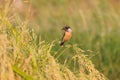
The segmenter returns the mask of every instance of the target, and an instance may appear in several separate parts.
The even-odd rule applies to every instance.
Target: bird
[[[60,46],[63,46],[65,42],[69,41],[71,39],[72,35],[72,28],[71,30],[70,26],[66,26],[61,29],[64,30],[64,32],[61,43],[60,42]]]

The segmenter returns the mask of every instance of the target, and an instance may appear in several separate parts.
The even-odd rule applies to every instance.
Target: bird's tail
[[[63,42],[61,42],[60,45],[61,46],[65,43]]]

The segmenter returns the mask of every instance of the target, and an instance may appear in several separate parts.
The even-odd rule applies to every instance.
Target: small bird
[[[65,31],[63,37],[62,38],[62,42],[61,40],[60,46],[61,46],[67,41],[71,39],[72,35],[72,30],[69,26],[65,26],[65,27],[61,29]]]

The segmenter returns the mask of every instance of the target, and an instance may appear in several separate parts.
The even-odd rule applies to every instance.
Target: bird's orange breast
[[[72,33],[70,32],[65,32],[65,34],[63,38],[63,40],[64,42],[70,40],[72,36]]]

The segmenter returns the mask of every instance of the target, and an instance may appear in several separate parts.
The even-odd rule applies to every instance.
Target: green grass
[[[67,45],[63,47],[60,47],[60,49],[55,51],[51,49],[55,47],[56,41],[54,41],[50,43],[44,42],[46,41],[41,41],[39,35],[35,34],[35,32],[29,28],[28,29],[26,24],[24,24],[18,28],[19,27],[15,27],[6,19],[1,19],[1,20],[3,24],[1,24],[1,30],[0,38],[1,36],[0,43],[1,44],[0,49],[1,53],[0,54],[0,59],[1,57],[0,63],[1,67],[0,68],[0,75],[1,75],[0,79],[3,80],[17,80],[15,79],[24,80],[67,80],[77,80],[81,79],[88,80],[95,80],[97,79],[104,80],[106,79],[103,74],[102,74],[96,69],[95,68],[93,64],[90,60],[77,45]],[[74,55],[70,57],[71,56],[67,56],[70,58],[68,60],[67,58],[61,61],[60,60],[62,54],[71,48],[73,52],[68,53],[70,54],[74,53]]]
[[[24,4],[24,9],[17,8],[17,7],[8,1],[4,3],[0,1],[0,52],[1,50],[0,57],[1,57],[0,64],[0,75],[2,80],[10,80],[10,76],[14,80],[18,79],[21,80],[25,79],[30,80],[34,79],[37,80],[55,80],[53,79],[61,80],[65,79],[69,80],[69,79],[73,80],[77,79],[92,80],[100,78],[102,80],[107,79],[102,75],[105,75],[108,79],[113,80],[119,80],[119,72],[120,72],[119,68],[120,64],[119,65],[120,60],[119,56],[120,48],[119,49],[120,43],[120,30],[119,32],[120,26],[120,14],[118,7],[120,4],[119,2],[113,1],[112,3],[108,0],[104,1],[104,0],[99,1],[97,0],[91,1],[75,0],[77,1],[61,0],[58,1],[54,0],[50,0],[49,2],[42,0],[36,0],[38,1],[30,0],[32,1]],[[61,29],[64,25],[68,25],[72,27],[73,31],[73,36],[71,40],[66,43],[64,47],[60,47],[59,45],[62,35]]]

